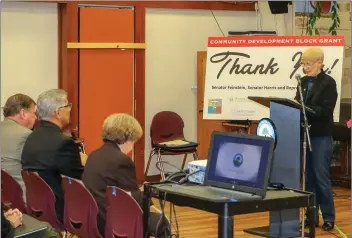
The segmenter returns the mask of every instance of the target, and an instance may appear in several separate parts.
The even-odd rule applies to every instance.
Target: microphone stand
[[[303,148],[303,163],[302,180],[301,178],[302,184],[302,190],[305,191],[306,189],[305,183],[306,181],[306,169],[307,143],[308,141],[309,151],[312,152],[311,139],[310,141],[309,128],[310,128],[306,115],[305,105],[303,97],[301,82],[302,81],[298,78],[297,77],[298,84],[298,88],[300,95],[300,103],[302,108],[304,121],[301,126],[304,128]],[[302,215],[301,228],[301,236],[304,237],[305,219],[305,210],[303,207],[301,217]]]

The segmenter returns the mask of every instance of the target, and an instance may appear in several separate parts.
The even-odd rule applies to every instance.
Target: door
[[[203,120],[204,91],[205,83],[206,67],[207,55],[206,51],[197,52],[197,113],[197,140],[199,144],[198,153],[199,159],[207,159],[209,146],[211,135],[213,131],[224,131],[222,124],[223,121],[219,120]]]
[[[133,49],[79,49],[79,135],[84,141],[87,154],[98,148],[102,145],[102,127],[104,119],[109,115],[113,113],[127,113],[133,116],[134,102],[133,90],[134,78],[134,53]],[[134,43],[134,9],[122,9],[107,6],[105,7],[79,7],[79,42],[86,42],[103,43],[114,42],[119,42]]]

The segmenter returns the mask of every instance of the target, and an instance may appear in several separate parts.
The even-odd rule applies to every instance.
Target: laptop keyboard
[[[190,186],[170,184],[165,184],[165,186],[161,190],[165,189],[165,191],[170,190],[174,192],[180,191],[182,194],[186,194],[193,197],[204,198],[210,199],[215,201],[226,200],[234,200],[238,201],[243,200],[249,201],[247,200],[256,200],[261,199],[261,197],[257,195],[253,195],[248,193],[215,187],[205,186],[200,185],[194,186]]]
[[[238,191],[234,191],[226,189],[219,188],[213,187],[208,187],[208,192],[214,196],[222,197],[234,200],[240,200],[252,198],[254,199],[259,197],[258,196],[247,193],[240,192]]]

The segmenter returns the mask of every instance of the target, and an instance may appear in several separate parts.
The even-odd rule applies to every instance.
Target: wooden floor
[[[176,207],[176,211],[179,225],[180,237],[185,238],[213,238],[217,237],[217,219],[216,215],[185,207]],[[335,196],[336,222],[335,224],[345,233],[347,237],[351,237],[351,190],[343,188],[334,188]],[[235,216],[234,233],[234,237],[259,237],[244,233],[243,230],[249,228],[265,226],[269,225],[268,218],[268,212],[263,213],[258,213],[246,215]],[[322,238],[335,237],[343,237],[335,230],[330,233],[322,231],[319,226],[316,230],[316,237]],[[165,207],[165,211],[169,212],[169,203]],[[159,204],[156,200],[153,204]],[[319,222],[323,222],[321,218]]]

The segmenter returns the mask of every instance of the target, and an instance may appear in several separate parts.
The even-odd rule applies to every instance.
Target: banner
[[[341,83],[342,79],[344,40],[343,36],[238,36],[234,37],[209,37],[208,42],[203,117],[204,119],[225,120],[259,120],[264,117],[269,117],[269,109],[248,99],[249,96],[272,97],[279,97],[283,98],[294,99],[296,92],[297,82],[294,76],[298,74],[304,76],[301,64],[302,51],[312,47],[320,47],[324,52],[324,71],[336,80],[338,97],[334,113],[334,120],[339,121]]]

